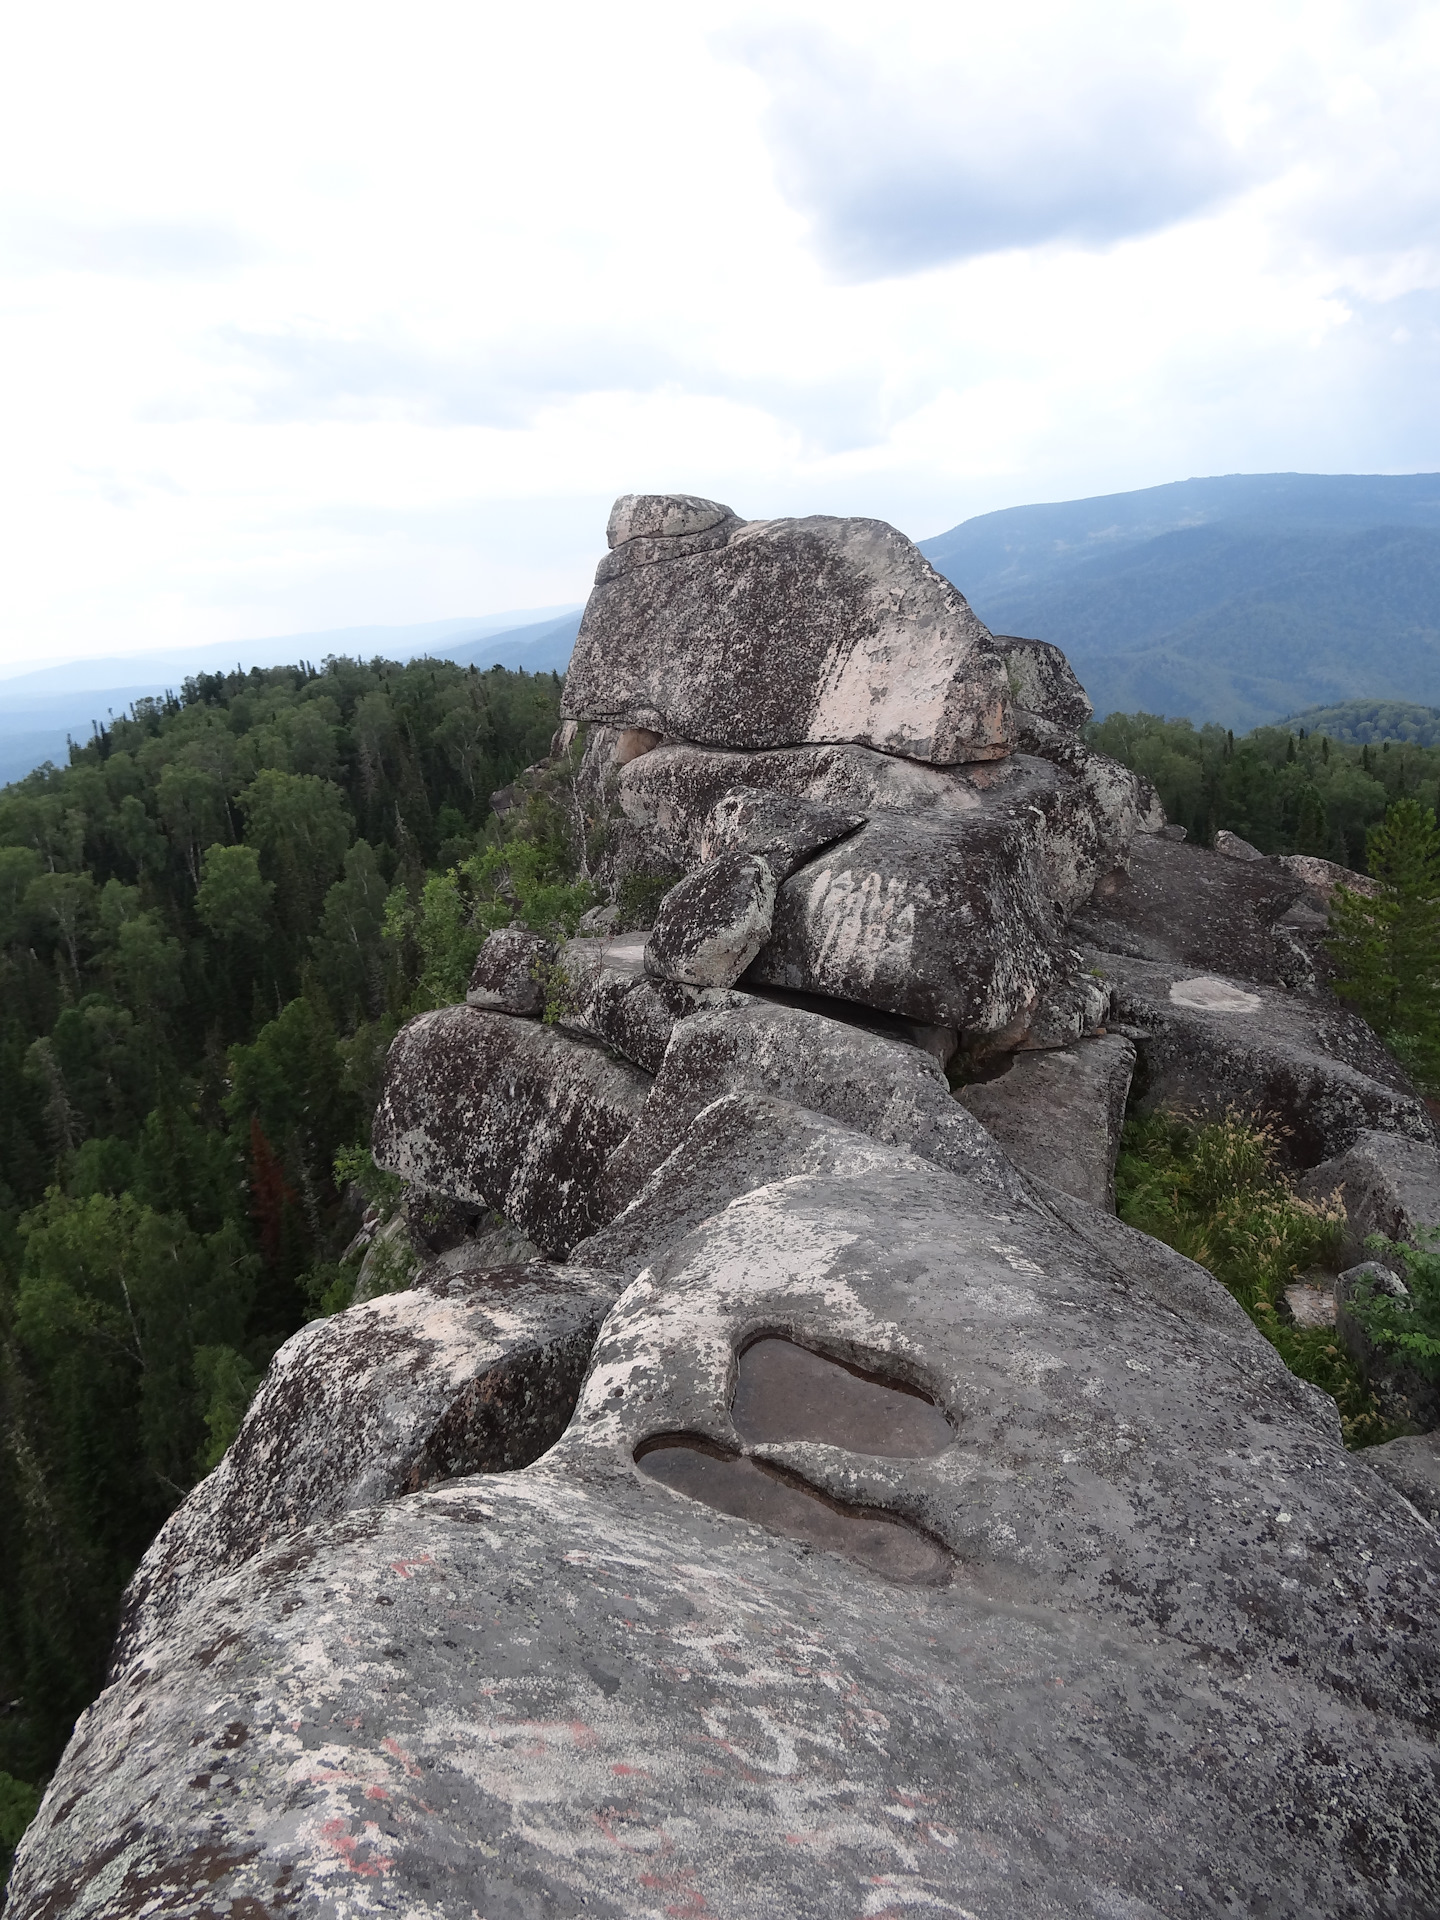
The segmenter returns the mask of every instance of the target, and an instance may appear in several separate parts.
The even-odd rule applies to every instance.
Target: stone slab
[[[1135,1044],[1119,1035],[1103,1035],[1057,1049],[1016,1052],[1009,1069],[998,1077],[962,1087],[956,1097],[1003,1146],[1015,1163],[1081,1200],[1113,1212],[1115,1208],[1114,1172],[1135,1060]]]
[[[550,1026],[465,1006],[439,1009],[407,1023],[391,1046],[371,1147],[377,1164],[424,1189],[501,1212],[551,1257],[563,1257],[572,1244],[599,1223],[596,1208],[606,1162],[637,1120],[648,1094],[650,1078],[631,1065]]]

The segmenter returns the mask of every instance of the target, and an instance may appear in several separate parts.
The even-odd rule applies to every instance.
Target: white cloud
[[[254,0],[240,13],[138,0],[125,10],[63,0],[16,18],[0,80],[0,452],[0,500],[9,557],[0,589],[0,654],[12,660],[552,603],[584,593],[613,493],[652,486],[711,492],[745,512],[877,512],[921,536],[998,505],[1145,485],[1201,471],[1440,469],[1440,13],[1432,6],[1216,0],[989,5],[717,4],[694,16],[652,0],[620,9],[423,0],[410,7]]]

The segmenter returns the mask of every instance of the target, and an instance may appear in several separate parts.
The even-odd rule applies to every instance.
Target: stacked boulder
[[[634,1148],[618,1183],[606,1166],[648,1098],[641,1075],[660,1073],[677,1019],[753,1019],[779,1001],[927,1050],[938,1066],[1007,1061],[1013,1052],[1057,1052],[1067,1150],[1058,1161],[1038,1136],[1031,1154],[1078,1197],[1105,1205],[1134,1054],[1127,1041],[1098,1042],[1110,1001],[1086,970],[1069,929],[1072,916],[1164,819],[1149,785],[1081,741],[1090,703],[1057,647],[993,635],[907,539],[879,521],[825,518],[745,523],[724,505],[688,496],[627,496],[618,501],[565,686],[570,727],[583,723],[634,866],[678,875],[641,938],[571,942],[563,953],[530,934],[494,935],[478,963],[467,1006],[427,1016],[401,1036],[377,1124],[377,1156],[415,1184],[506,1213],[543,1250],[559,1255],[634,1187]],[[1024,1157],[1026,1131],[980,1100],[975,1110]],[[548,1010],[551,1031],[516,1031]],[[743,983],[743,1002],[715,1004]]]
[[[901,535],[870,520],[747,522],[688,495],[618,501],[565,697],[622,822],[624,856],[675,875],[649,929],[556,943],[515,927],[485,943],[465,1002],[417,1018],[395,1039],[373,1135],[377,1160],[410,1181],[435,1254],[413,1287],[307,1327],[278,1354],[227,1457],[162,1529],[128,1590],[109,1686],[81,1719],[14,1868],[11,1920],[280,1914],[833,1916],[839,1914],[1416,1916],[1440,1911],[1440,1455],[1424,1441],[1347,1454],[1333,1401],[1293,1376],[1211,1274],[1114,1217],[1113,1151],[1134,1072],[1140,1100],[1282,1106],[1296,1156],[1392,1229],[1440,1197],[1431,1119],[1377,1041],[1322,993],[1307,918],[1329,876],[1185,846],[1142,783],[1082,744],[1088,702],[1056,648],[992,636]],[[465,1225],[503,1214],[507,1264]]]

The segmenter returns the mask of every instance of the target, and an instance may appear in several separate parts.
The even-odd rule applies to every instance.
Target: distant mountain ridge
[[[1138,709],[1246,729],[1307,708],[1357,699],[1432,704],[1440,694],[1440,474],[1402,476],[1237,475],[1195,480],[1081,501],[1010,509],[974,518],[919,545],[936,567],[954,581],[992,631],[1030,634],[1063,647],[1100,713]]]

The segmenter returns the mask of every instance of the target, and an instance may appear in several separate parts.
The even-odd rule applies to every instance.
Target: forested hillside
[[[1087,727],[1087,739],[1100,749],[1145,774],[1155,783],[1169,819],[1208,845],[1219,828],[1234,832],[1263,852],[1315,854],[1366,872],[1368,832],[1382,821],[1390,803],[1409,797],[1432,809],[1440,805],[1440,748],[1407,741],[1344,743],[1300,725],[1260,727],[1243,736],[1213,723],[1197,728],[1190,721],[1142,713],[1116,713]]]
[[[489,796],[546,753],[558,718],[560,679],[425,660],[404,665],[336,659],[308,667],[191,678],[178,699],[145,702],[72,756],[0,792],[0,1690],[0,1821],[51,1768],[77,1711],[97,1690],[123,1584],[165,1514],[219,1456],[273,1350],[314,1311],[358,1222],[359,1197],[336,1186],[336,1151],[365,1143],[384,1051],[429,964],[462,965],[481,935],[454,924],[459,882],[439,877],[469,858],[501,921],[511,913]],[[523,809],[529,880],[565,880],[563,844]]]

